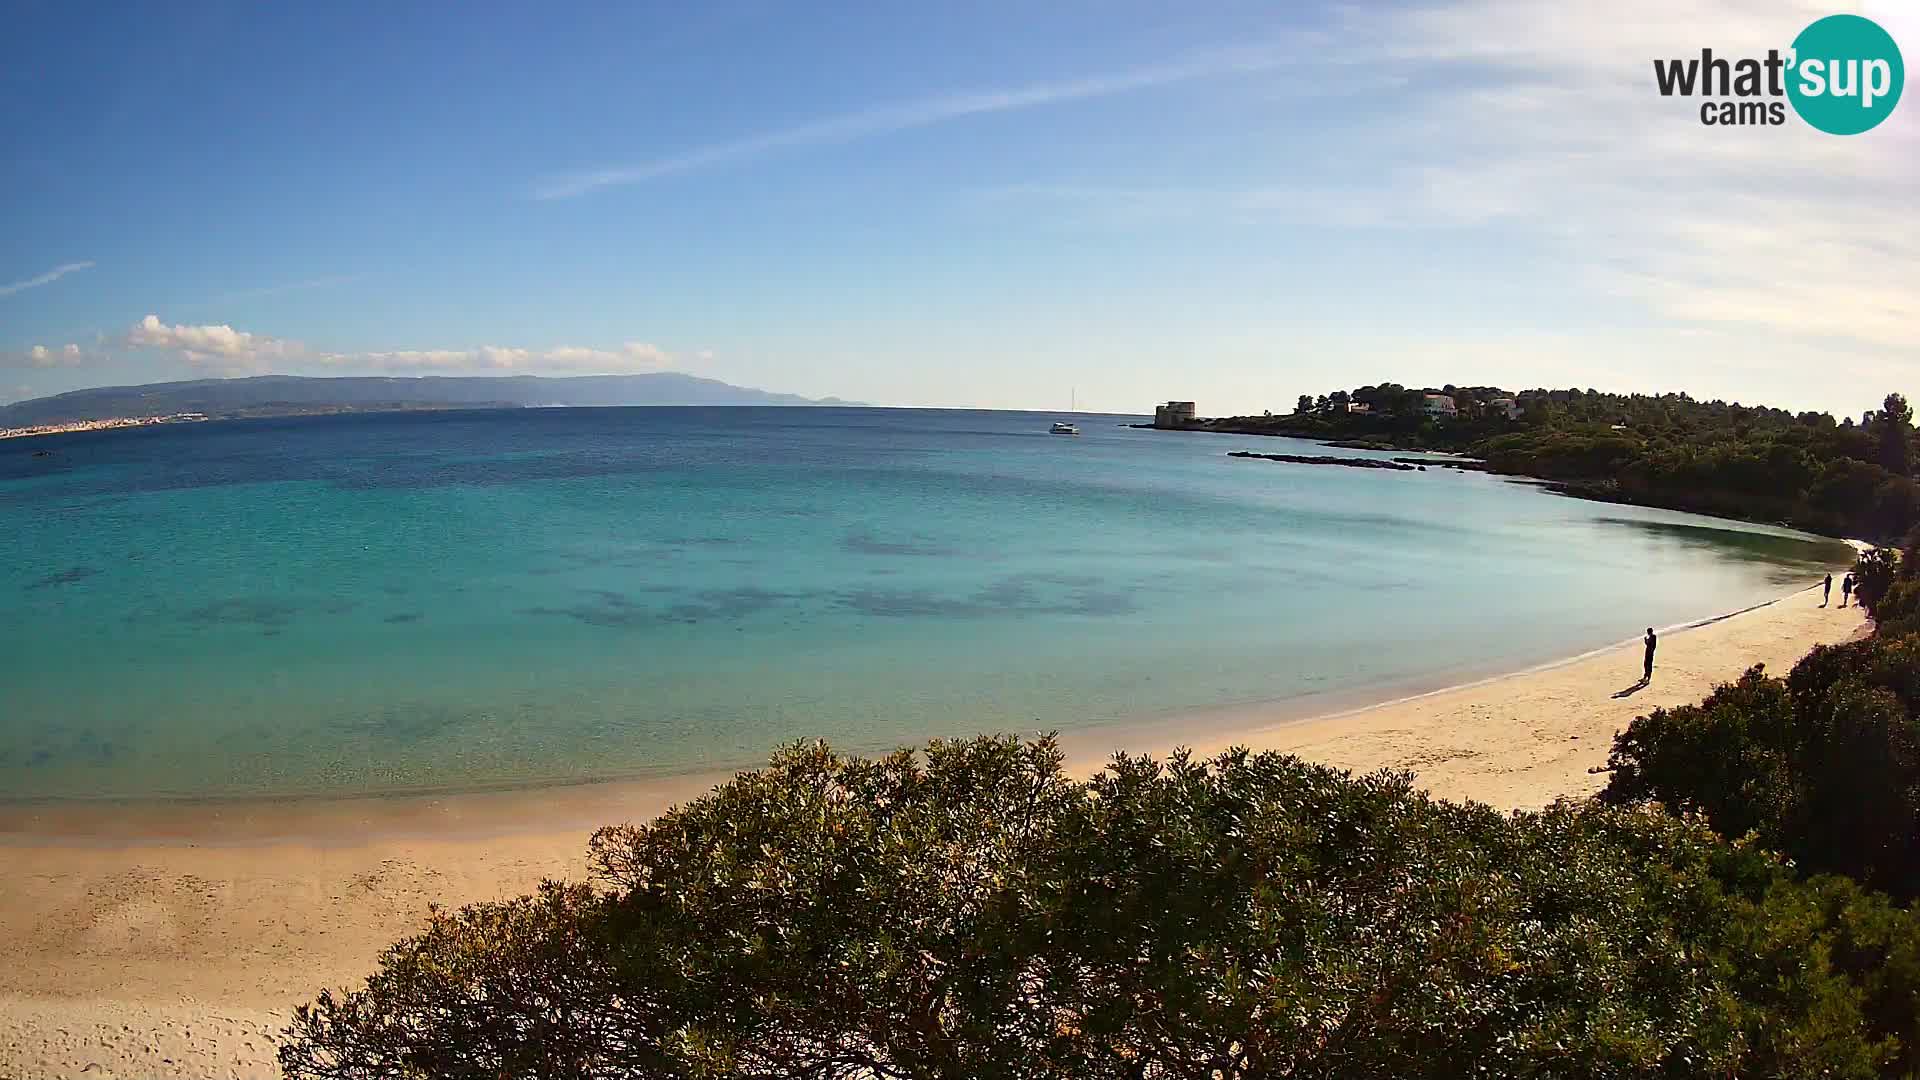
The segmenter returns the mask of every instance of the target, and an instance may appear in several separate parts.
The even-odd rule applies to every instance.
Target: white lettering
[[[1888,60],[1876,59],[1866,62],[1864,85],[1862,95],[1862,106],[1870,108],[1875,96],[1884,97],[1891,88],[1891,74]]]
[[[1856,96],[1859,89],[1859,73],[1857,60],[1840,61],[1836,59],[1828,61],[1829,77],[1829,92],[1836,97]]]
[[[1820,96],[1826,93],[1824,62],[1818,59],[1801,60],[1798,66],[1801,76],[1803,94],[1807,96]]]

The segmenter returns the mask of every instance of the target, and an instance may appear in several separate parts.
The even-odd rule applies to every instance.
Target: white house
[[[1424,394],[1423,399],[1423,412],[1429,417],[1437,419],[1454,419],[1457,415],[1457,407],[1453,397],[1445,394]]]
[[[1503,415],[1509,420],[1517,419],[1521,415],[1522,409],[1514,398],[1507,397],[1491,399],[1486,405],[1490,412]]]
[[[1345,408],[1348,413],[1370,413],[1372,409],[1371,405],[1366,402],[1348,401]]]

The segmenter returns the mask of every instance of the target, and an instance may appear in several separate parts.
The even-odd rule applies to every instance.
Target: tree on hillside
[[[1515,816],[1415,794],[1405,774],[1358,778],[1275,754],[1229,753],[1204,764],[1178,754],[1167,764],[1122,756],[1089,782],[1066,778],[1055,742],[982,737],[868,761],[802,745],[650,824],[603,829],[592,838],[593,884],[545,886],[537,896],[436,914],[425,932],[390,949],[364,988],[299,1009],[279,1053],[292,1080],[458,1077],[1078,1078],[1469,1077],[1873,1076],[1896,1061],[1913,1012],[1891,957],[1916,935],[1911,916],[1841,887],[1801,886],[1772,854],[1722,843],[1694,822],[1586,805]]]
[[[1818,533],[1894,541],[1920,523],[1920,482],[1913,477],[1913,412],[1901,394],[1887,395],[1884,408],[1867,411],[1865,426],[1824,413],[1800,412],[1721,401],[1697,401],[1684,394],[1624,395],[1579,389],[1507,391],[1448,383],[1459,413],[1443,425],[1424,422],[1420,391],[1384,382],[1354,389],[1348,399],[1372,406],[1366,413],[1346,413],[1338,392],[1324,398],[1319,409],[1295,419],[1229,418],[1208,425],[1217,430],[1374,442],[1411,449],[1451,450],[1483,458],[1492,472],[1533,476],[1557,482],[1566,493],[1795,526]],[[1523,410],[1516,424],[1484,403],[1514,396]]]
[[[1313,412],[1314,400],[1312,396],[1305,394],[1300,394],[1297,400],[1295,411],[1296,414],[1306,414]]]
[[[1912,409],[1902,394],[1892,393],[1885,398],[1883,408],[1875,417],[1874,425],[1880,446],[1880,465],[1896,475],[1903,477],[1910,475],[1910,443],[1912,432]]]

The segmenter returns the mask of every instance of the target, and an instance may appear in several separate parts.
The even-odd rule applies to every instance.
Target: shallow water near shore
[[[20,800],[373,794],[693,772],[755,763],[779,742],[820,736],[857,750],[976,730],[1070,728],[1233,702],[1342,697],[1523,667],[1770,598],[1850,556],[1845,546],[1788,531],[1554,496],[1529,485],[1445,470],[1405,473],[1228,459],[1227,450],[1354,455],[1290,440],[1132,430],[1124,417],[1078,417],[1083,437],[1048,436],[1044,414],[862,409],[554,409],[246,421],[17,440],[0,461],[0,795]]]

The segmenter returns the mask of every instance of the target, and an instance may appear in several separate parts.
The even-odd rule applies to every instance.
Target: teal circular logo
[[[1823,132],[1840,135],[1860,134],[1874,127],[1890,115],[1899,100],[1904,85],[1904,67],[1900,51],[1890,35],[1876,23],[1859,15],[1844,14],[1825,17],[1806,27],[1794,40],[1787,94],[1795,110],[1804,121]]]

